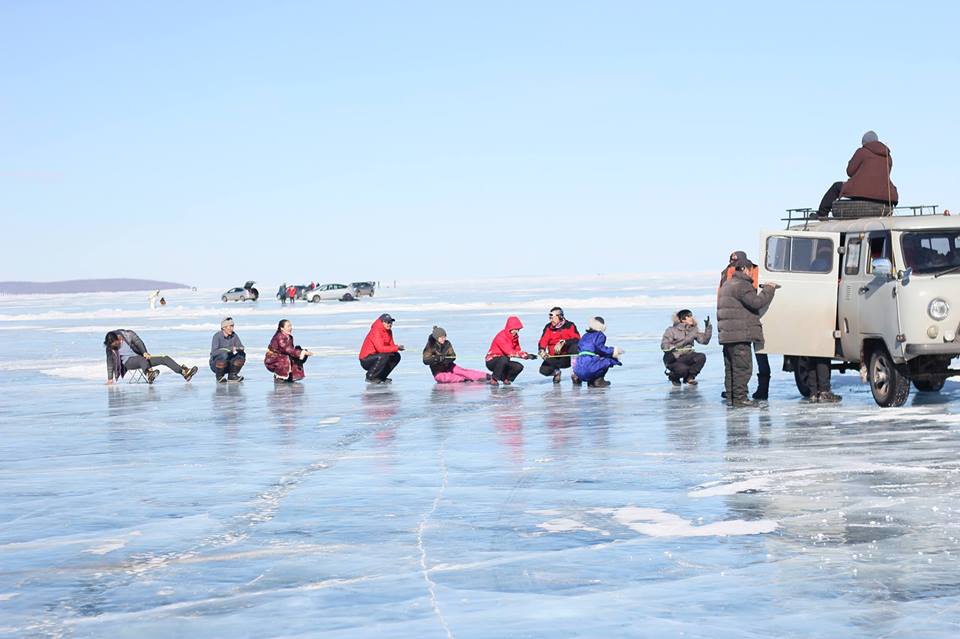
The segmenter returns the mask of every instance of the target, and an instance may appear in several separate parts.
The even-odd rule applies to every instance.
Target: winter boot
[[[181,374],[185,381],[190,381],[197,372],[199,368],[195,366],[189,369],[186,365],[181,365]]]
[[[580,386],[582,385],[582,381],[575,373],[571,373],[571,380],[574,386]]]
[[[148,384],[152,384],[159,375],[161,373],[155,369],[147,369],[145,374],[146,380]]]
[[[770,375],[758,375],[758,384],[757,389],[752,396],[754,400],[766,401],[768,398]]]
[[[553,375],[553,383],[558,385],[561,381],[561,373],[558,369]]]
[[[217,374],[216,379],[217,383],[225,383],[227,382],[227,378],[226,376],[222,374]]]
[[[488,382],[491,386],[498,387],[499,383],[492,375],[488,375]]]
[[[511,385],[511,381],[509,379],[505,379],[501,381],[503,385]]]
[[[244,379],[241,375],[230,373],[227,378],[229,382],[240,382]]]
[[[730,405],[734,408],[753,408],[759,406],[758,402],[750,399],[744,398],[737,398],[732,401]]]
[[[836,395],[830,391],[826,391],[818,394],[818,401],[821,403],[837,403],[842,401],[842,396]]]
[[[680,387],[682,384],[680,378],[677,377],[671,374],[669,377],[669,380],[674,387]]]
[[[694,386],[698,384],[695,377],[694,376],[690,376],[685,380],[688,385],[694,385]]]
[[[599,378],[588,383],[588,387],[601,388],[610,387],[611,383],[602,377]]]

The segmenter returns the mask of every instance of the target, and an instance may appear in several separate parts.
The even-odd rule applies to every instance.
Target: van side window
[[[861,253],[861,238],[851,238],[848,245],[845,263],[845,273],[848,275],[854,275],[858,273]]]
[[[873,273],[872,262],[875,259],[882,258],[891,259],[890,250],[889,234],[870,235],[869,242],[870,255],[866,265],[866,273]]]
[[[835,251],[833,241],[826,238],[816,238],[772,236],[767,239],[766,252],[766,267],[767,271],[818,273],[828,273],[832,271]]]

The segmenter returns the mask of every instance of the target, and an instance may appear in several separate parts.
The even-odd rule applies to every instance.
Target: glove
[[[554,354],[558,354],[562,353],[562,350],[565,344],[565,340],[561,340],[554,348]]]
[[[526,354],[525,357],[528,360],[533,360],[537,358],[537,355],[533,354]]]
[[[540,349],[538,353],[539,355],[542,359],[547,359],[548,355],[547,351],[544,349]]]
[[[705,326],[710,326],[711,322],[710,320],[710,316],[707,316],[705,319]]]
[[[614,347],[613,358],[619,361],[625,351],[621,349],[618,347]]]

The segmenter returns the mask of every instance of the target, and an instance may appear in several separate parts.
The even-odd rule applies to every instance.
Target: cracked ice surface
[[[960,632],[960,505],[960,384],[950,381],[941,394],[913,395],[906,408],[879,410],[855,375],[834,377],[844,403],[834,407],[802,404],[788,374],[775,372],[772,400],[764,410],[729,412],[719,401],[723,368],[714,342],[699,388],[671,389],[660,367],[659,336],[676,306],[712,315],[714,276],[686,277],[479,282],[379,290],[374,300],[281,308],[273,299],[255,305],[218,304],[219,291],[169,292],[170,305],[150,313],[141,294],[52,297],[0,297],[0,636],[77,637],[559,637],[949,637]],[[530,362],[514,388],[437,387],[419,361],[419,351],[433,323],[445,326],[465,366],[482,367],[482,356],[506,313],[517,312],[526,324],[521,343],[531,349],[555,299],[582,328],[592,313],[606,317],[610,343],[626,347],[625,366],[612,372],[610,389],[555,387]],[[170,354],[202,368],[191,385],[164,371],[155,385],[103,386],[102,332],[119,327],[136,329],[153,352]],[[354,355],[368,324],[383,310],[395,314],[397,339],[409,347],[390,387],[366,388]],[[275,387],[259,362],[276,320],[291,317],[298,342],[316,350],[303,384]],[[232,315],[251,354],[242,386],[216,386],[205,364],[208,341],[224,314]]]

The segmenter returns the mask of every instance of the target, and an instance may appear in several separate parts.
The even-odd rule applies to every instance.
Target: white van
[[[798,389],[805,397],[809,394],[800,356],[830,357],[835,369],[859,368],[863,381],[869,381],[876,404],[884,407],[904,405],[909,395],[911,381],[918,391],[938,392],[947,378],[960,373],[951,367],[951,360],[960,355],[960,341],[957,337],[960,314],[960,218],[936,214],[936,206],[900,208],[893,216],[832,219],[794,219],[791,210],[786,230],[765,232],[761,236],[760,281],[774,281],[782,286],[762,319],[766,353],[784,355],[784,369],[794,370]]]

